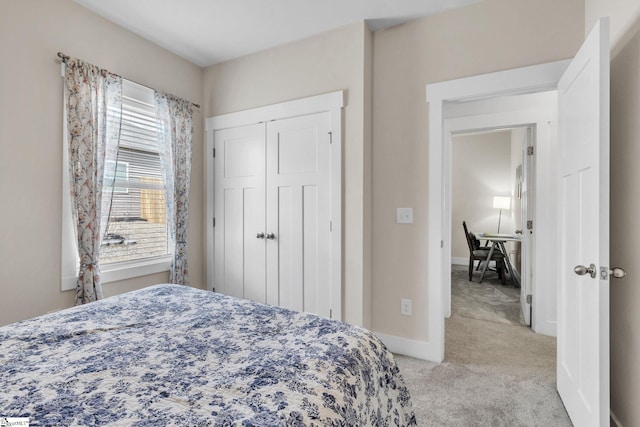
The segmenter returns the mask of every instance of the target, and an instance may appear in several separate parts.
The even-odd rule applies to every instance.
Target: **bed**
[[[127,293],[20,322],[0,328],[0,417],[28,417],[31,425],[119,425],[310,426],[416,426],[408,391],[391,354],[373,334],[361,328],[310,314],[296,312],[184,286],[165,284]]]

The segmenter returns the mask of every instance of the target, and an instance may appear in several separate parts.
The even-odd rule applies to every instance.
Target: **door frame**
[[[450,174],[450,155],[445,144],[444,123],[444,107],[447,102],[484,99],[499,96],[532,93],[557,89],[557,83],[571,60],[564,60],[498,72],[426,85],[426,100],[429,105],[429,145],[428,224],[428,281],[427,285],[428,305],[428,344],[423,355],[425,359],[437,362],[444,361],[444,307],[446,302],[444,292],[446,285],[450,287],[451,255],[450,226],[447,225],[447,214],[450,222],[450,213],[447,209],[447,201],[450,185],[448,181]]]
[[[319,113],[329,112],[331,116],[331,152],[330,157],[331,227],[331,260],[330,285],[331,317],[342,321],[342,153],[342,110],[344,106],[344,90],[313,96],[206,118],[205,165],[205,222],[206,236],[205,249],[207,290],[214,290],[215,246],[214,192],[215,188],[214,141],[215,131],[225,129]]]

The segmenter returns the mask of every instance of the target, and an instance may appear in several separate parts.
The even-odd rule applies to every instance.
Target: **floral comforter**
[[[366,330],[340,322],[178,285],[157,285],[0,328],[0,417],[28,417],[31,425],[57,425],[232,426],[416,426],[409,395],[392,356],[380,341]]]

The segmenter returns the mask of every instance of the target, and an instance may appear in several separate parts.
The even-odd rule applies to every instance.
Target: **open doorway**
[[[468,317],[526,325],[531,325],[531,310],[530,299],[532,283],[531,269],[534,240],[532,230],[526,230],[526,220],[532,216],[535,198],[533,190],[534,174],[532,150],[527,150],[535,143],[535,130],[531,125],[505,128],[456,133],[451,139],[451,221],[452,225],[451,246],[451,279],[452,313]]]
[[[451,136],[451,232],[452,294],[465,295],[471,298],[469,302],[482,312],[494,308],[504,314],[505,310],[526,325],[531,325],[532,312],[531,307],[534,279],[533,274],[535,239],[532,220],[535,215],[535,165],[534,161],[535,125],[519,126],[486,130],[464,130]],[[461,287],[461,267],[467,270],[467,287]],[[487,287],[486,282],[498,278],[499,287]],[[472,303],[475,297],[487,301],[484,307]],[[495,301],[486,298],[493,294]],[[468,293],[482,292],[475,296]],[[546,99],[541,96],[536,102]],[[487,263],[486,259],[495,259]]]

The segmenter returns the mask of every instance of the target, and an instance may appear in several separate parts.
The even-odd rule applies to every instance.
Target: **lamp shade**
[[[503,209],[507,210],[510,209],[511,199],[510,197],[504,196],[494,196],[493,201],[493,208],[499,209]]]

